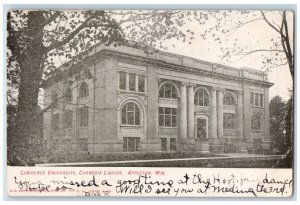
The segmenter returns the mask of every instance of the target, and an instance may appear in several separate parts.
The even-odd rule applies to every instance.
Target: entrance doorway
[[[198,117],[196,121],[196,137],[197,139],[202,141],[207,140],[208,136],[208,126],[207,121],[208,121],[206,117]]]

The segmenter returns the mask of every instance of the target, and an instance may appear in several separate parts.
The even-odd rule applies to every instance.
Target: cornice
[[[275,84],[266,81],[262,81],[238,76],[233,76],[215,72],[208,71],[176,64],[171,63],[158,59],[145,56],[140,56],[122,52],[114,50],[107,48],[105,48],[91,55],[89,55],[81,61],[71,66],[61,73],[71,72],[79,68],[80,69],[82,65],[88,66],[100,61],[108,57],[118,59],[122,59],[122,60],[132,64],[132,63],[140,65],[149,66],[161,67],[162,68],[185,73],[198,75],[211,78],[218,79],[224,79],[235,82],[252,84],[258,84],[262,85],[266,87],[270,87]],[[56,80],[51,78],[48,81]],[[212,67],[215,64],[211,63]]]

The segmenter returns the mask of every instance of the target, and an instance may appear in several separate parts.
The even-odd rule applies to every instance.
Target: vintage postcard
[[[294,65],[294,21],[296,13],[291,10],[41,10],[10,10],[6,13],[7,31],[6,41],[7,65],[7,196],[70,196],[103,197],[117,196],[142,197],[292,197],[294,188],[293,169]]]

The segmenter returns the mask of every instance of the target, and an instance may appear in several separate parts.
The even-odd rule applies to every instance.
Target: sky
[[[206,25],[201,25],[197,22],[192,21],[185,25],[183,29],[189,29],[195,32],[194,37],[195,37],[191,42],[191,44],[173,39],[169,41],[165,41],[164,43],[168,48],[168,52],[174,53],[216,63],[224,64],[238,68],[249,68],[266,71],[263,69],[261,53],[255,53],[238,60],[240,57],[232,58],[233,62],[227,63],[221,60],[222,52],[221,47],[234,47],[233,43],[236,38],[239,45],[248,45],[249,48],[254,49],[269,48],[271,42],[270,39],[275,39],[280,36],[262,20],[252,22],[234,32],[229,38],[228,36],[229,41],[223,41],[220,43],[210,38],[203,39],[200,35],[205,30],[216,24],[216,21],[211,18],[204,24]],[[271,69],[268,73],[269,81],[275,84],[270,89],[270,99],[278,94],[280,96],[285,100],[289,99],[289,94],[288,90],[292,88],[292,79],[290,74],[288,64]],[[278,11],[268,11],[267,16],[272,22],[276,24],[280,18],[278,15]],[[247,19],[240,16],[233,15],[227,20],[229,26],[238,19],[242,21],[247,21]],[[288,13],[288,24],[290,35],[292,32],[293,26],[292,13]],[[271,53],[264,53],[267,55],[271,55]],[[278,48],[282,49],[279,44]],[[173,43],[175,47],[171,46]]]
[[[202,33],[215,25],[219,22],[223,22],[223,28],[229,29],[233,28],[238,21],[245,22],[260,17],[261,15],[260,11],[254,11],[249,14],[249,16],[239,14],[235,11],[230,12],[225,11],[228,15],[226,21],[222,20],[217,20],[209,15],[204,25],[194,20],[188,22],[184,25],[177,28],[187,34],[187,30],[194,31],[193,39],[190,44],[181,40],[172,39],[163,41],[163,45],[168,48],[165,51],[198,59],[215,63],[223,64],[237,68],[250,68],[265,71],[263,67],[261,53],[255,53],[247,56],[241,59],[239,56],[231,56],[231,62],[226,62],[221,57],[225,52],[220,48],[235,48],[234,43],[243,47],[248,46],[249,50],[268,48],[276,41],[280,40],[279,35],[269,26],[262,20],[252,22],[240,28],[234,32],[230,32],[230,36],[219,33],[215,34],[221,38],[221,42],[215,40],[210,36],[204,39],[201,36]],[[274,68],[267,72],[269,77],[269,81],[275,84],[270,88],[269,98],[279,95],[285,100],[289,100],[289,94],[288,90],[292,88],[292,79],[287,65]],[[279,24],[282,17],[278,15],[279,11],[267,11],[266,16],[274,25]],[[292,13],[288,13],[288,19],[289,33],[293,34],[293,22]],[[125,16],[113,16],[117,21],[124,20]],[[274,55],[275,53],[271,52],[267,52],[263,55]],[[122,24],[122,25],[126,34],[127,31],[125,28],[126,24]],[[277,48],[282,49],[280,42]],[[220,16],[216,16],[221,18],[223,14],[220,11]],[[59,65],[61,61],[56,60]],[[272,39],[276,39],[273,41],[269,41]],[[146,25],[141,24],[142,27]]]

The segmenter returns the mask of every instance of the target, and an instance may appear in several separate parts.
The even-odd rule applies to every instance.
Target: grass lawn
[[[226,154],[222,155],[207,154],[190,152],[176,152],[170,153],[162,152],[140,153],[109,153],[93,155],[84,154],[80,154],[71,156],[67,156],[66,158],[54,158],[49,161],[49,163],[88,162],[113,162],[111,163],[100,164],[78,165],[71,165],[73,166],[106,167],[192,167],[215,168],[288,168],[289,166],[286,159],[280,159],[268,158],[268,156],[261,158],[222,158],[227,156]],[[204,158],[205,157],[219,157],[214,159],[202,159],[184,160],[162,161],[149,162],[145,161],[141,162],[135,161],[137,162],[123,163],[122,161],[146,160],[167,159],[199,158]],[[69,165],[61,165],[64,166],[71,166]],[[112,163],[118,161],[118,163]]]
[[[135,152],[125,153],[127,152],[124,152],[120,153],[107,153],[91,155],[85,154],[72,155],[64,156],[59,157],[59,156],[51,158],[48,163],[53,163],[74,162],[98,162],[117,161],[121,161],[142,160],[166,159],[194,158],[211,157],[217,156],[220,157],[220,155],[216,155],[208,153],[207,154],[190,152],[151,152],[147,153]]]

